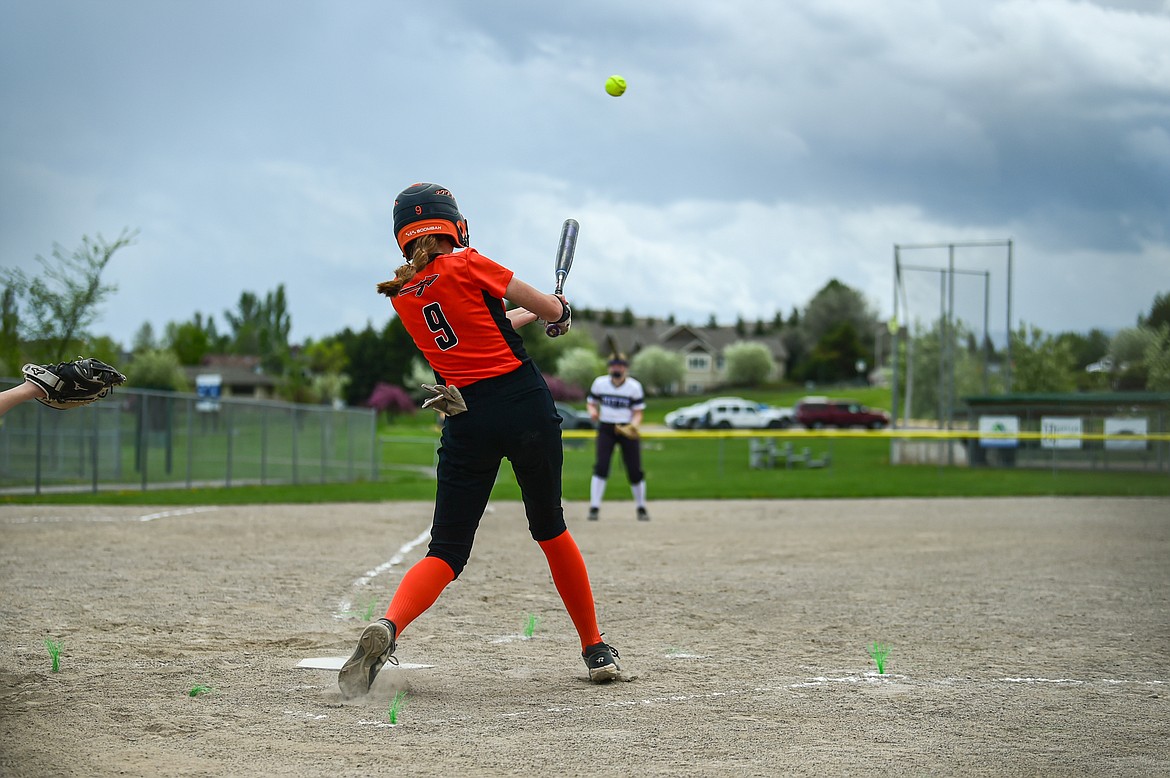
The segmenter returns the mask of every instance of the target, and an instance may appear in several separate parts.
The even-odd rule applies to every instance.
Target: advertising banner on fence
[[[1019,418],[1015,416],[979,416],[980,445],[987,448],[1015,448],[1018,444],[1018,439],[1013,436],[1019,432]]]
[[[1127,435],[1144,436],[1148,434],[1148,419],[1144,417],[1109,417],[1104,420],[1104,434],[1109,435]],[[1105,450],[1145,450],[1148,442],[1144,440],[1105,440]]]
[[[1040,431],[1041,435],[1041,449],[1078,449],[1082,448],[1083,420],[1079,417],[1069,417],[1045,416],[1041,419]]]
[[[220,374],[201,374],[196,376],[196,387],[198,399],[196,410],[203,412],[211,412],[219,410],[223,379]]]

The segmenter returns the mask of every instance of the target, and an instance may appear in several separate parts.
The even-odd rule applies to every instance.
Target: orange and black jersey
[[[507,318],[503,298],[514,273],[471,248],[461,248],[452,253],[438,256],[414,276],[392,299],[393,305],[408,332],[442,382],[462,388],[476,381],[509,373],[528,359],[522,340]]]

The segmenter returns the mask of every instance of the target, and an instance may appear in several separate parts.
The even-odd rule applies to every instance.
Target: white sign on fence
[[[1041,448],[1048,449],[1078,449],[1082,448],[1083,420],[1079,417],[1067,417],[1045,416],[1041,418],[1040,430],[1041,434]]]
[[[1127,435],[1144,436],[1148,434],[1148,419],[1144,417],[1109,417],[1104,420],[1104,434],[1109,435]],[[1147,440],[1105,440],[1105,450],[1145,450],[1147,446]]]
[[[1018,440],[1014,435],[1019,432],[1019,418],[1015,416],[979,416],[980,445],[989,448],[1015,448],[1018,444]]]

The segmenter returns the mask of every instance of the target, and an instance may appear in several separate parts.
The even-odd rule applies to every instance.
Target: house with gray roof
[[[740,334],[735,326],[698,326],[635,318],[632,324],[604,323],[599,318],[580,320],[574,317],[573,328],[584,328],[597,345],[600,354],[608,354],[610,337],[624,354],[632,358],[642,349],[654,345],[684,357],[685,372],[681,385],[672,390],[680,394],[700,394],[718,390],[726,384],[725,349],[739,342],[763,343],[769,350],[776,364],[776,371],[770,380],[783,380],[788,353],[778,333],[764,335]]]

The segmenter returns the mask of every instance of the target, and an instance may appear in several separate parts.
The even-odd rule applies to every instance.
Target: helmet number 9
[[[422,307],[422,312],[426,323],[431,332],[436,333],[435,342],[437,347],[443,351],[449,350],[458,344],[458,339],[446,318],[439,303],[435,302]]]
[[[423,211],[422,206],[417,204],[414,208],[416,215],[421,215]]]

